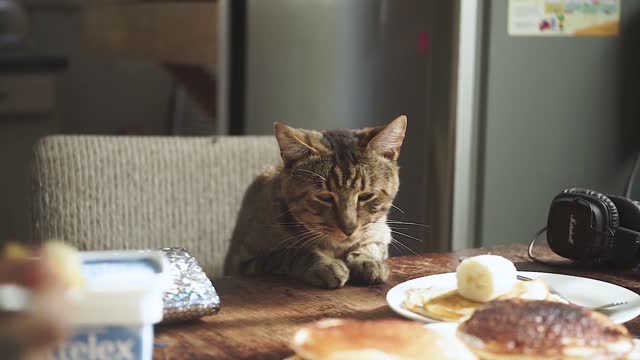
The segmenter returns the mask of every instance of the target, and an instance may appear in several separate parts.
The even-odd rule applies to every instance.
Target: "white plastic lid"
[[[133,251],[107,251],[85,252],[81,253],[83,261],[83,271],[85,275],[87,285],[85,289],[70,291],[67,295],[71,325],[139,325],[156,323],[162,320],[163,310],[163,292],[171,286],[171,278],[167,258],[159,251]]]

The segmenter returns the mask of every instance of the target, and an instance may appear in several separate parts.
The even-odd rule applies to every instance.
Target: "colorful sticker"
[[[617,36],[619,27],[620,0],[509,0],[509,11],[508,29],[509,35],[516,36]]]

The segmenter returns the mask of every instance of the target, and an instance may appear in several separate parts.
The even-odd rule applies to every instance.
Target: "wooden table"
[[[394,258],[388,260],[392,272],[389,280],[384,285],[368,287],[349,286],[336,290],[315,289],[302,284],[282,279],[229,277],[217,279],[213,282],[222,300],[222,309],[219,314],[198,321],[156,328],[156,341],[165,344],[165,348],[155,348],[154,359],[281,359],[291,354],[287,344],[298,326],[326,317],[334,317],[364,319],[376,319],[397,317],[387,305],[385,299],[386,292],[394,285],[410,279],[433,274],[455,271],[459,257],[487,253],[499,254],[513,261],[518,269],[524,271],[543,271],[578,275],[606,281],[626,287],[637,293],[640,291],[640,280],[638,274],[631,272],[606,272],[572,268],[552,268],[528,260],[525,245],[512,245],[502,247],[466,250],[458,252]],[[640,317],[626,324],[635,337],[640,336]]]

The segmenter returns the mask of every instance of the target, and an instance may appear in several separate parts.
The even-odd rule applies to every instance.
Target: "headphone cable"
[[[529,258],[535,262],[544,263],[542,264],[547,264],[547,262],[534,256],[533,252],[533,248],[537,239],[547,230],[546,226],[536,232],[531,239],[529,246],[527,251]]]
[[[539,238],[547,230],[546,226],[536,232],[531,239],[527,251],[528,256],[532,261],[549,266],[559,267],[566,268],[572,268],[577,263],[574,261],[564,261],[544,260],[537,257],[533,254],[533,249],[536,242]]]

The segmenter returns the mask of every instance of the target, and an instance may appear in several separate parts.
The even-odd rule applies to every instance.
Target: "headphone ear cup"
[[[620,226],[640,233],[640,202],[629,199],[624,197],[612,195],[610,198],[616,206],[619,212]]]
[[[566,189],[561,193],[567,193],[590,196],[597,198],[605,204],[609,211],[609,216],[613,231],[620,226],[620,218],[618,210],[615,203],[609,198],[605,195],[595,191],[587,189],[579,188],[572,188],[570,189]]]

